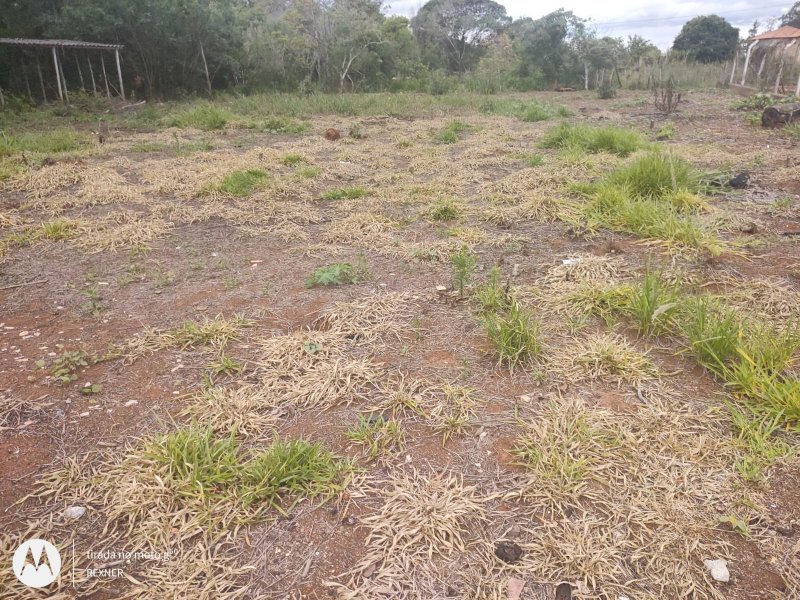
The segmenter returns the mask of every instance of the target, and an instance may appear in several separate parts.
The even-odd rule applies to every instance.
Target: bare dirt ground
[[[627,159],[601,153],[570,160],[536,145],[556,121],[529,122],[465,111],[414,118],[317,116],[305,134],[272,134],[232,129],[211,133],[182,129],[153,132],[110,131],[103,145],[6,180],[0,199],[2,238],[58,220],[65,234],[8,244],[0,265],[0,598],[575,598],[621,600],[692,598],[800,598],[800,437],[785,428],[776,433],[790,449],[764,467],[763,476],[748,482],[736,468],[751,450],[739,443],[728,409],[728,389],[697,365],[677,336],[641,337],[627,319],[584,315],[564,299],[582,286],[635,283],[651,264],[680,273],[693,289],[725,293],[746,314],[780,324],[800,317],[800,188],[800,154],[794,142],[746,124],[725,92],[692,94],[670,119],[655,114],[644,93],[601,102],[589,94],[538,94],[536,98],[571,109],[570,122],[625,126],[651,139],[667,119],[675,125],[672,139],[656,142],[699,168],[750,172],[749,188],[714,196],[709,203],[728,249],[719,256],[672,249],[606,230],[587,232],[562,218],[564,207],[575,201],[566,184],[595,180]],[[276,438],[313,440],[356,466],[340,492],[257,514],[233,502],[184,497],[159,475],[145,449],[149,440],[193,423],[210,426],[221,439],[233,432],[245,450],[267,447]],[[538,315],[542,353],[512,370],[498,362],[469,294],[496,265],[518,301]],[[10,557],[22,539],[49,539],[59,547],[64,563],[59,581],[42,592],[26,588],[11,574]],[[306,287],[307,277],[324,264],[365,261],[369,276],[351,285]],[[347,435],[362,415],[369,423],[394,422],[400,432],[372,455]],[[229,196],[213,187],[229,172],[251,169],[267,172],[267,184],[246,197]],[[454,289],[450,255],[465,245],[477,259],[477,271],[463,300]],[[439,144],[433,136],[455,117],[469,125],[454,144]],[[212,142],[212,148],[181,157],[167,150],[172,140]],[[731,581],[714,582],[703,560],[726,558]],[[592,357],[600,343],[625,356],[616,369]],[[102,550],[152,552],[160,557],[92,558]],[[326,191],[363,187],[359,198],[325,199]],[[456,213],[439,221],[430,208],[450,198]],[[335,142],[322,137],[329,126],[345,133]],[[87,508],[77,520],[64,515],[66,507]],[[134,148],[157,141],[166,147],[143,153]],[[529,167],[520,156],[541,154],[541,164]],[[209,335],[181,338],[194,324]],[[501,542],[522,556],[502,558]],[[121,572],[95,574],[86,569],[117,567]],[[361,138],[345,135],[356,124]]]

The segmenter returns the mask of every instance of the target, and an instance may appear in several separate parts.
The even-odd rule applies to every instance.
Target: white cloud
[[[792,6],[794,0],[758,2],[754,0],[734,0],[727,2],[720,0],[703,1],[679,0],[666,0],[659,2],[652,0],[612,0],[604,3],[593,0],[574,0],[567,2],[556,0],[538,0],[534,3],[529,0],[498,0],[506,7],[509,14],[515,18],[526,16],[537,18],[560,8],[573,11],[579,17],[590,19],[595,25],[598,34],[620,37],[636,34],[642,35],[663,49],[668,48],[684,23],[694,16],[716,14],[724,17],[745,35],[755,19],[759,20],[763,28],[771,18],[778,17]],[[420,0],[397,0],[391,4],[389,13],[411,16],[425,3]]]

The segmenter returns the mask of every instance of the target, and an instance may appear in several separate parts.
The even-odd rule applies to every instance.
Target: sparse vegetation
[[[452,144],[459,141],[459,134],[460,134],[471,129],[471,127],[461,121],[453,120],[446,125],[443,129],[439,131],[434,135],[434,139],[439,143],[444,144]]]
[[[356,199],[366,196],[368,192],[365,188],[356,186],[357,187],[349,187],[336,189],[325,192],[321,197],[325,200],[333,200]]]
[[[403,440],[403,431],[399,423],[393,420],[386,420],[382,415],[375,418],[366,418],[360,414],[358,424],[347,431],[347,437],[352,444],[363,446],[369,459],[373,460],[381,456],[385,456],[392,451],[402,450]]]
[[[471,281],[477,265],[477,260],[471,253],[466,245],[463,244],[459,252],[451,254],[450,258],[453,270],[453,276],[456,286],[459,291],[459,296],[463,298],[465,288]]]
[[[369,276],[369,270],[363,257],[360,257],[358,261],[354,264],[350,263],[335,263],[317,268],[311,276],[306,281],[306,287],[339,285],[354,284],[366,280]]]

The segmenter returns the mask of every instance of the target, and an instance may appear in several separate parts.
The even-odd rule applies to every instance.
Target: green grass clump
[[[245,197],[264,187],[268,180],[268,175],[265,171],[258,169],[247,169],[249,170],[235,171],[226,175],[216,188],[217,191],[237,197]]]
[[[678,284],[667,280],[662,273],[656,273],[648,271],[642,281],[631,289],[626,305],[626,310],[633,318],[640,334],[647,336],[662,333],[670,329],[680,306],[679,300],[680,288]]]
[[[303,155],[292,153],[284,155],[281,159],[282,164],[286,166],[296,166],[308,162],[307,158]]]
[[[719,238],[716,229],[713,225],[700,221],[694,214],[676,208],[671,202],[654,199],[640,199],[633,197],[622,187],[611,185],[601,185],[596,188],[589,201],[582,209],[590,229],[600,226],[613,230],[631,233],[647,238],[663,241],[668,246],[686,247],[706,251],[715,256],[723,252],[725,245]]]
[[[670,199],[680,192],[697,192],[699,188],[700,178],[698,173],[686,162],[667,153],[653,152],[640,157],[630,164],[615,170],[608,179],[609,183],[623,187],[632,195],[638,198],[656,199]],[[698,199],[697,205],[702,204]]]
[[[308,123],[304,122],[300,122],[284,117],[271,117],[257,125],[250,128],[256,128],[273,133],[301,133],[307,131],[309,127]]]
[[[303,166],[297,168],[295,172],[297,176],[306,179],[311,179],[315,178],[320,175],[321,171],[322,171],[320,167],[314,166]]]
[[[731,406],[731,417],[737,435],[733,446],[742,451],[742,456],[735,462],[735,468],[742,478],[749,482],[757,482],[763,480],[763,471],[771,466],[779,459],[794,454],[795,450],[789,443],[777,435],[781,427],[781,419],[777,416],[754,419],[749,415]]]
[[[433,136],[436,142],[443,144],[451,144],[456,143],[459,139],[459,134],[470,129],[470,126],[458,120],[454,120]]]
[[[451,221],[456,219],[461,215],[461,211],[453,199],[447,198],[443,198],[438,201],[432,206],[428,212],[428,216],[435,221]]]
[[[324,286],[354,284],[366,280],[369,275],[369,271],[365,261],[361,256],[355,265],[347,262],[335,263],[317,268],[305,282],[306,287]]]
[[[681,328],[698,363],[711,372],[720,376],[724,375],[727,365],[731,358],[735,357],[740,340],[741,332],[741,326],[735,314],[714,299],[706,297],[700,297],[687,302],[685,309],[685,315]]]
[[[538,338],[539,334],[539,326],[534,316],[516,302],[512,302],[509,310],[504,313],[495,313],[487,315],[482,319],[490,340],[494,347],[500,362],[508,364],[513,369],[518,364],[540,354],[542,347]]]
[[[548,131],[540,145],[544,148],[583,150],[591,153],[606,152],[625,157],[642,147],[643,141],[637,132],[614,127],[593,128],[582,125],[563,123]]]
[[[240,468],[240,480],[238,494],[245,507],[257,503],[265,503],[285,513],[281,500],[284,495],[292,495],[296,497],[289,509],[303,498],[313,499],[321,496],[327,497],[341,490],[345,487],[347,473],[352,469],[348,463],[339,459],[319,443],[312,443],[302,440],[283,441],[277,438],[271,446],[255,455]]]
[[[321,197],[325,200],[332,200],[355,199],[363,197],[367,195],[367,190],[362,187],[356,187],[351,187],[335,189],[324,193]]]
[[[60,218],[53,221],[41,223],[41,231],[38,237],[56,241],[68,239],[77,235],[77,229],[76,224],[66,219]]]
[[[515,155],[514,158],[521,160],[529,167],[535,167],[540,165],[544,162],[544,158],[541,154],[533,153],[520,153],[522,154]]]
[[[219,130],[223,129],[230,123],[235,120],[235,116],[230,112],[210,104],[192,108],[178,114],[167,120],[167,125],[185,128],[196,128],[206,131]]]
[[[180,496],[204,502],[226,500],[237,502],[246,508],[259,504],[259,510],[274,508],[283,513],[302,499],[330,495],[342,489],[351,468],[349,463],[340,460],[321,445],[301,440],[284,441],[277,439],[264,450],[244,454],[232,433],[224,438],[216,437],[212,428],[192,425],[151,441],[145,448],[144,457],[159,468],[159,478],[173,488]],[[296,497],[291,505],[286,507],[286,496]]]
[[[236,479],[239,468],[239,446],[232,435],[221,439],[216,438],[211,428],[190,427],[176,431],[157,440],[146,449],[145,457],[164,467],[168,480],[176,484],[179,494],[204,499],[220,495],[225,487],[233,483]]]

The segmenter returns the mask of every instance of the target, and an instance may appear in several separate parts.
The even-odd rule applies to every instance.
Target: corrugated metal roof
[[[88,42],[73,40],[41,39],[7,38],[0,38],[0,44],[10,45],[24,47],[43,47],[50,48],[54,47],[84,49],[109,50],[116,50],[124,48],[123,45]]]
[[[752,39],[757,40],[766,40],[785,39],[800,38],[800,29],[789,26],[782,26],[776,30],[759,34]]]

